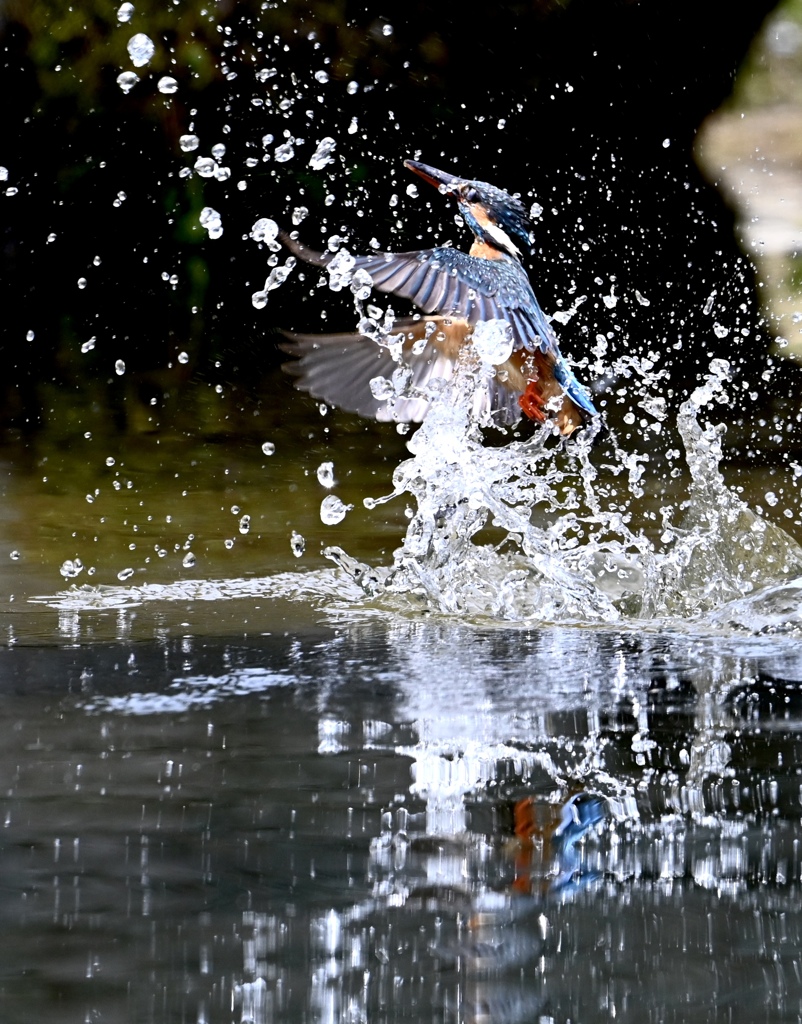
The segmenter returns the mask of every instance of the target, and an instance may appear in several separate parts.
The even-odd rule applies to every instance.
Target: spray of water
[[[483,349],[468,346],[451,380],[436,382],[424,396],[431,404],[426,419],[407,444],[412,457],[396,467],[391,494],[364,502],[368,508],[404,496],[414,504],[407,532],[390,565],[376,569],[360,564],[337,547],[325,552],[370,598],[397,608],[416,608],[469,618],[536,623],[554,622],[613,623],[635,619],[696,619],[763,587],[802,575],[802,548],[780,528],[762,519],[726,486],[720,468],[723,426],[700,421],[716,403],[726,403],[731,369],[724,360],[714,360],[705,379],[680,409],[677,423],[691,477],[686,499],[678,508],[663,509],[663,530],[658,544],[633,524],[624,506],[606,501],[599,491],[596,464],[600,456],[613,459],[633,498],[643,493],[642,465],[610,436],[600,443],[592,429],[567,443],[555,441],[551,427],[545,425],[529,439],[494,448],[483,443],[483,429],[488,423],[481,396],[493,367],[482,359]],[[484,543],[476,536],[488,526],[502,539]]]

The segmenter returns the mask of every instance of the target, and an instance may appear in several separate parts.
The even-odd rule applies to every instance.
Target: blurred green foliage
[[[766,21],[749,52],[738,75],[729,105],[743,108],[779,103],[802,105],[802,0],[782,0]]]
[[[202,0],[183,0],[178,4],[153,0],[137,0],[130,21],[120,22],[117,16],[119,5],[108,0],[8,0],[5,18],[23,29],[28,38],[27,55],[35,69],[43,100],[69,97],[82,112],[96,108],[111,77],[132,68],[126,45],[133,33],[143,31],[160,41],[148,70],[156,74],[182,74],[191,88],[200,90],[219,75],[216,56],[220,43],[216,4]]]

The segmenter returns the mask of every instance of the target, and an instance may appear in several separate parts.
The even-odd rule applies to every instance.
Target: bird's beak
[[[444,191],[451,191],[450,187],[461,180],[454,175],[444,171],[439,170],[433,167],[413,160],[404,160],[404,166],[418,175],[430,184],[437,188],[445,187]]]

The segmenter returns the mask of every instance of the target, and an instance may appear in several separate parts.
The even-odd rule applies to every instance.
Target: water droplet
[[[351,135],[355,134],[358,130],[358,119],[354,116],[351,120],[348,127],[347,132]]]
[[[507,361],[512,353],[514,342],[511,326],[505,319],[493,319],[486,321],[481,321],[477,323],[473,333],[473,344],[482,362],[494,365],[499,365]]]
[[[389,37],[393,35],[393,26],[389,24],[382,25],[382,36]]]
[[[81,344],[81,352],[85,354],[95,348],[96,338],[94,336],[87,341]]]
[[[406,187],[406,194],[412,198],[416,198],[419,194],[417,186],[413,182]]]
[[[34,340],[35,338],[35,333],[33,330],[29,330],[26,334],[26,340],[30,342]]]
[[[610,309],[615,308],[618,302],[618,298],[615,294],[615,285],[611,286],[611,291],[609,295],[602,296],[603,302],[606,307]]]
[[[217,160],[221,160],[224,156],[226,151],[226,146],[222,143],[217,143],[212,147],[211,152],[213,157]]]
[[[199,220],[202,227],[206,228],[211,239],[215,239],[221,237],[223,230],[221,218],[219,213],[211,207],[204,207],[201,212]]]
[[[199,144],[199,139],[197,135],[193,134],[185,134],[179,137],[179,145],[182,151],[189,152],[196,150]]]
[[[65,579],[77,577],[80,574],[84,567],[81,559],[77,558],[73,560],[69,559],[65,560],[61,566],[59,572]]]
[[[139,77],[133,72],[127,71],[120,74],[117,78],[117,84],[125,94],[129,93],[134,86],[139,82]]]
[[[252,303],[255,308],[258,309],[264,308],[267,302],[267,293],[262,290],[252,293]]]
[[[278,224],[271,219],[265,218],[261,218],[253,224],[250,233],[251,238],[258,242],[271,243],[276,240],[279,230]]]
[[[210,157],[203,157],[199,156],[194,165],[194,169],[201,177],[209,178],[214,177],[216,165],[214,160]]]
[[[391,381],[382,376],[378,376],[371,379],[369,383],[371,393],[376,400],[380,401],[384,401],[394,396],[394,389]]]
[[[7,168],[3,166],[0,166],[0,181],[4,181],[8,180],[9,173]]]
[[[345,517],[348,511],[352,510],[354,505],[347,505],[338,497],[334,495],[329,495],[321,501],[320,513],[320,517],[323,523],[327,525],[335,525],[341,522]]]
[[[117,573],[117,578],[122,582],[128,580],[134,573],[134,568],[128,567],[123,569]]]
[[[352,81],[348,83],[346,90],[349,95],[353,95],[357,93],[359,89],[359,85],[356,81]]]
[[[137,33],[128,41],[127,48],[131,60],[135,67],[143,67],[149,63],[155,53],[155,46],[152,40],[148,36],[143,33]]]
[[[276,149],[274,154],[277,162],[281,163],[289,161],[294,155],[294,149],[292,143],[289,141],[280,145]]]
[[[244,535],[248,533],[250,529],[250,525],[251,519],[250,515],[245,514],[241,518],[239,524],[239,532]]]
[[[171,95],[177,92],[178,87],[178,83],[176,79],[170,76],[163,76],[158,80],[157,87],[160,93],[167,95]]]
[[[275,444],[271,442],[267,441],[262,444],[261,449],[264,454],[268,456],[272,456],[275,452]]]
[[[192,551],[188,551],[182,560],[182,564],[184,568],[191,568],[195,566],[196,562],[196,557]]]
[[[317,469],[317,479],[322,486],[328,489],[334,486],[335,483],[333,462],[327,461],[320,464]]]
[[[119,191],[113,202],[114,207],[119,207],[127,198],[127,194],[123,191]]]
[[[77,285],[79,289],[85,289],[87,282],[86,278],[82,277],[77,280]]]
[[[126,23],[130,21],[134,12],[134,7],[132,3],[126,2],[127,3],[122,3],[117,12],[117,20],[121,23]]]
[[[316,170],[320,170],[334,161],[331,155],[336,147],[336,141],[330,137],[324,137],[318,144],[316,149],[309,161],[309,166]]]
[[[299,558],[303,555],[305,548],[305,538],[300,534],[293,530],[291,535],[290,544],[293,555],[297,558]]]
[[[262,82],[266,81],[277,74],[277,69],[273,68],[264,68],[256,72],[256,76],[258,80]]]
[[[663,140],[662,145],[663,148],[669,148],[670,144],[670,139],[667,138]]]
[[[716,322],[713,327],[713,331],[716,336],[721,339],[726,338],[730,333],[728,328]]]
[[[177,359],[180,364],[186,364],[189,360],[189,356],[187,352],[183,351],[178,353]]]
[[[650,300],[645,297],[636,289],[635,294],[636,299],[639,304],[645,306],[650,306]]]
[[[291,272],[294,264],[294,260],[287,265],[273,268],[265,282],[264,291],[266,293],[279,287],[287,278]]]
[[[116,374],[121,376],[125,373],[126,367],[125,363],[122,359],[118,359],[115,363],[115,370]]]
[[[321,84],[326,84],[329,80],[329,76],[327,72],[323,70],[318,70],[314,76],[315,80]]]

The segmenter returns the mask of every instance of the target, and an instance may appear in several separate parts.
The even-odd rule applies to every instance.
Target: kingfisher
[[[374,288],[411,301],[424,314],[395,320],[391,331],[401,341],[402,359],[411,372],[411,388],[391,404],[374,396],[370,380],[383,376],[389,378],[398,367],[391,349],[362,334],[290,335],[283,349],[298,358],[284,368],[297,378],[295,386],[328,403],[373,419],[422,422],[430,405],[424,388],[434,378],[451,379],[461,350],[486,323],[498,320],[511,339],[508,355],[487,381],[482,402],[492,421],[501,426],[513,425],[524,415],[537,423],[553,422],[564,437],[595,420],[599,415],[586,388],[580,383],[562,355],[551,323],[541,310],[521,260],[532,252],[532,224],[520,199],[486,182],[465,179],[414,160],[406,160],[404,166],[453,200],[475,239],[468,253],[446,246],[401,253],[379,252],[353,257],[352,272],[366,270]],[[316,253],[283,232],[279,239],[299,258],[325,269],[336,253]]]

